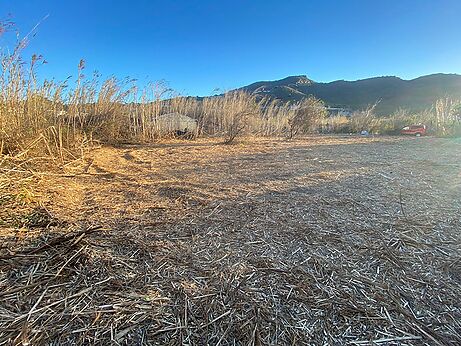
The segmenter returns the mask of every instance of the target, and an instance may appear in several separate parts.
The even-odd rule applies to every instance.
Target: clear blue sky
[[[81,57],[87,61],[87,74],[96,69],[105,76],[114,75],[120,77],[131,76],[141,81],[166,79],[175,90],[190,95],[206,95],[216,88],[229,89],[261,80],[271,80],[304,73],[316,81],[350,80],[383,75],[396,75],[407,79],[436,72],[461,73],[461,0],[320,0],[316,1],[264,0],[255,1],[225,0],[206,1],[202,0],[163,1],[145,0],[82,0],[76,1],[54,0],[0,0],[0,18],[7,18],[9,13],[23,35],[45,16],[50,15],[40,26],[26,53],[43,54],[48,62],[41,70],[40,74],[61,79],[76,74],[76,67]],[[7,39],[3,38],[0,42],[4,47]]]

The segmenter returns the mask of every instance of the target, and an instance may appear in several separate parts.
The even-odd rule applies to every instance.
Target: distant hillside
[[[353,81],[340,80],[328,83],[317,83],[309,79],[305,75],[288,77],[277,81],[264,81],[254,83],[239,89],[255,94],[258,98],[267,97],[279,99],[283,101],[298,101],[308,96],[312,95],[325,101],[328,106],[345,108],[356,110],[364,108],[378,101],[377,114],[390,114],[400,107],[415,111],[423,110],[431,107],[436,99],[447,96],[457,99],[461,99],[461,75],[455,74],[434,74],[410,80],[404,80],[397,77],[379,77]]]

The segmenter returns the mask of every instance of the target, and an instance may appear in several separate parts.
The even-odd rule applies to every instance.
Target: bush
[[[369,105],[366,109],[353,113],[351,117],[351,128],[353,132],[358,133],[364,131],[373,132],[378,129],[379,121],[376,117],[374,112],[377,104]]]
[[[460,134],[461,119],[458,112],[461,108],[461,101],[455,101],[448,98],[437,100],[435,106],[435,130],[437,135],[444,137],[459,136]]]
[[[320,125],[322,120],[326,117],[328,113],[324,104],[324,102],[310,95],[308,98],[302,101],[295,106],[295,112],[288,120],[289,131],[288,132],[288,138],[291,139],[300,133],[306,133],[311,132],[317,130]]]
[[[351,130],[351,126],[349,118],[345,116],[333,116],[325,119],[324,120],[322,126],[322,132],[325,133],[349,133],[353,130]]]

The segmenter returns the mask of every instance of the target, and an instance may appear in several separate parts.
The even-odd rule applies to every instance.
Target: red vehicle
[[[421,136],[426,135],[427,129],[426,125],[412,125],[410,126],[405,127],[401,130],[401,134],[404,135],[413,135],[418,137]]]

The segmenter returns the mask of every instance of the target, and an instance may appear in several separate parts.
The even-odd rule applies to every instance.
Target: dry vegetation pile
[[[50,344],[267,345],[329,344],[382,345],[457,345],[461,343],[461,258],[460,241],[461,143],[445,139],[422,138],[405,140],[394,138],[317,137],[299,141],[255,140],[250,144],[222,146],[205,139],[190,143],[173,142],[144,147],[100,148],[83,163],[68,166],[66,175],[42,175],[37,182],[42,207],[51,217],[49,227],[3,228],[0,258],[0,344]]]

